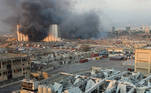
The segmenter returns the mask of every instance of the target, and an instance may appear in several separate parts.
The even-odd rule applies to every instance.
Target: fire
[[[58,32],[57,25],[55,24],[53,25],[51,25],[50,28],[51,29],[47,37],[42,40],[42,41],[47,42],[54,42],[59,41],[62,39],[58,38]],[[26,42],[30,40],[29,39],[28,35],[26,35],[20,32],[22,31],[20,31],[21,25],[18,24],[17,27],[17,37],[18,41],[22,41]]]
[[[21,25],[17,25],[17,33],[18,41],[29,41],[28,35],[26,35],[20,32],[20,29]]]
[[[59,38],[54,37],[53,35],[49,34],[48,37],[47,37],[42,41],[47,42],[56,41],[60,41]]]

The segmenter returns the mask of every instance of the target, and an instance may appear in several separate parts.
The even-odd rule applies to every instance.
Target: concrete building
[[[131,29],[131,27],[127,26],[126,29],[126,30],[128,33]]]
[[[146,75],[151,73],[151,48],[147,47],[148,48],[136,49],[135,54],[135,72],[140,72]]]
[[[148,26],[145,27],[145,32],[146,34],[150,34],[150,30]]]
[[[6,54],[0,54],[0,82],[4,82],[10,80],[15,79],[26,76],[30,73],[31,63],[29,61],[29,57],[27,55],[13,54],[8,53]]]
[[[116,29],[113,25],[112,30],[112,32],[115,32]]]
[[[56,24],[52,24],[51,26],[50,24],[49,30],[49,34],[48,35],[43,41],[47,42],[56,41],[60,41],[61,40],[58,35],[59,29],[58,30],[58,25]]]
[[[18,41],[29,41],[28,35],[26,35],[20,32],[20,29],[21,25],[17,25],[17,37]]]

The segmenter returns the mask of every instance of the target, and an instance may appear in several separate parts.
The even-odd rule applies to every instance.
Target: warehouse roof
[[[151,49],[151,46],[149,45],[145,46],[140,49]]]

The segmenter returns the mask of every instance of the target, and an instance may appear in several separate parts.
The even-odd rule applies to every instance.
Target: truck
[[[103,50],[99,53],[99,57],[100,56],[103,58],[107,58],[108,56],[108,51],[107,50]]]

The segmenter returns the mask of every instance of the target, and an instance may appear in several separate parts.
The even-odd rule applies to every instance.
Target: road
[[[113,60],[109,60],[107,57],[106,59],[102,59],[98,61],[92,61],[85,63],[78,63],[74,64],[66,65],[63,66],[58,69],[51,72],[49,73],[61,72],[74,73],[75,72],[87,70],[91,69],[92,66],[98,66],[103,68],[112,69],[112,68],[116,70],[123,71],[127,70],[127,66],[123,66],[122,64],[124,61]]]
[[[55,74],[59,72],[63,72],[72,73],[83,71],[90,70],[92,66],[98,66],[104,68],[112,69],[112,68],[116,70],[122,71],[126,71],[127,70],[127,66],[123,66],[122,64],[124,61],[109,60],[107,57],[106,59],[102,59],[98,61],[92,61],[85,63],[80,63],[72,64],[64,65],[53,71],[48,71],[49,74]],[[16,84],[14,85],[13,85],[6,87],[2,89],[0,89],[0,93],[12,93],[10,92],[18,89],[19,89],[20,84]]]

